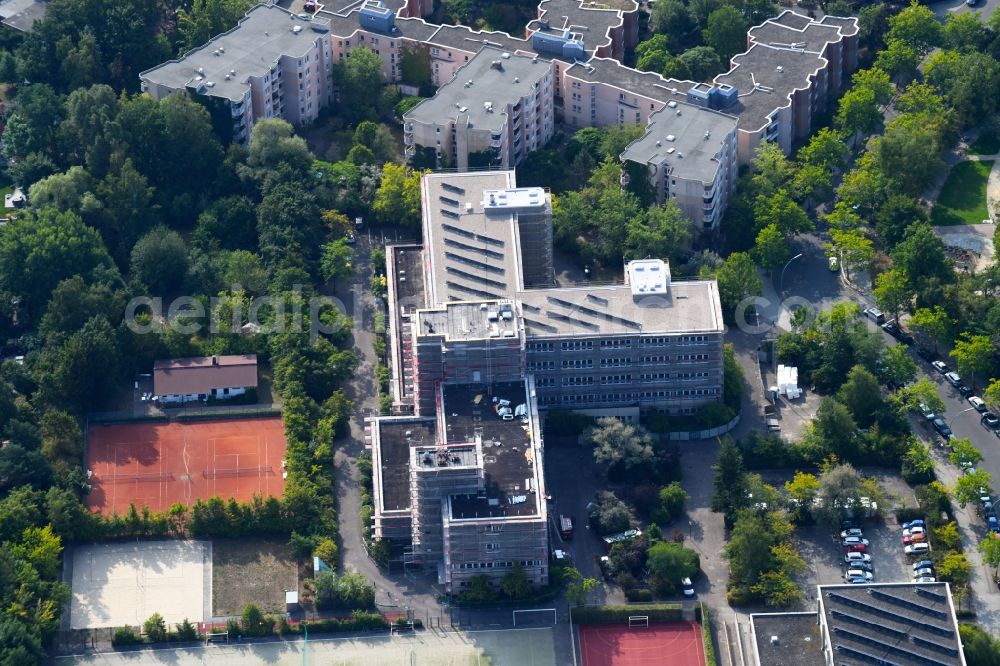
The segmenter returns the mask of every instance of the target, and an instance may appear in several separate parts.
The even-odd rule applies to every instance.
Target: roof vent
[[[213,51],[213,55],[217,57],[220,56],[220,53],[218,49],[217,49]]]
[[[672,100],[667,103],[668,108],[669,107],[672,108],[676,108],[677,106],[677,102],[673,100]]]
[[[672,154],[674,153],[676,149],[673,147],[669,147],[666,152],[668,153],[666,154]]]
[[[215,83],[211,81],[208,81],[204,84],[209,88],[213,88],[215,85]]]
[[[302,27],[298,25],[296,25],[292,27],[292,32],[296,34],[300,33],[302,31]]]
[[[198,67],[197,70],[198,74],[204,75],[204,68],[202,67]]]
[[[666,140],[669,142],[674,142],[676,139],[675,135],[669,134],[666,136]]]
[[[491,63],[491,68],[494,69],[501,71],[503,70],[503,65],[501,60],[493,60]]]
[[[783,71],[783,66],[779,65],[775,68],[778,73],[782,73]]]
[[[229,80],[231,79],[231,76],[228,74],[227,73],[224,77],[224,79],[228,81]]]
[[[780,643],[779,639],[777,635],[772,635],[770,638],[770,643],[773,645],[779,645]]]
[[[704,139],[707,140],[710,138],[710,131],[706,130],[704,134]]]
[[[235,76],[236,74],[236,73],[235,69],[231,69],[229,73],[230,73],[231,76]]]
[[[661,146],[661,143],[658,139],[655,143],[656,146]]]
[[[511,54],[507,52],[503,52],[505,53],[502,53],[501,58],[505,59],[509,59],[511,58]]]
[[[519,83],[519,77],[514,77],[514,83]]]
[[[467,202],[465,206],[466,208],[466,213],[471,214],[473,211],[473,205],[471,202]]]
[[[218,51],[221,53],[225,53],[225,49],[224,46],[219,46]]]

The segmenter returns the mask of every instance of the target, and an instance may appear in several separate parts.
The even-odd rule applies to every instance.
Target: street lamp
[[[781,272],[779,280],[779,296],[783,295],[783,279],[785,272],[790,264],[794,261],[802,257],[804,253],[799,253],[789,259],[784,266]]]

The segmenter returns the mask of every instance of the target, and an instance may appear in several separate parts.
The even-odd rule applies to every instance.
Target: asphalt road
[[[978,0],[975,6],[969,7],[964,0],[941,0],[930,5],[938,17],[943,20],[951,13],[959,13],[971,11],[976,11],[981,12],[983,20],[987,20],[1000,5],[1000,0]]]

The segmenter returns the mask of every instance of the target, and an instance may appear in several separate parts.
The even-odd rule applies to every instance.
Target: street
[[[974,6],[970,7],[966,4],[965,0],[941,0],[943,1],[932,3],[931,7],[940,20],[945,20],[950,13],[961,13],[971,11],[975,11],[980,12],[984,21],[987,21],[1000,4],[1000,0],[978,0]]]

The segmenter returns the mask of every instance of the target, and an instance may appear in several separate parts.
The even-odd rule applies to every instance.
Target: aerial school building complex
[[[180,57],[141,73],[142,89],[157,99],[184,89],[205,99],[220,126],[231,120],[232,139],[246,143],[256,120],[279,117],[297,125],[315,121],[321,108],[337,101],[332,67],[358,48],[368,48],[382,59],[386,81],[401,81],[401,59],[410,51],[419,50],[429,58],[436,94],[407,113],[403,122],[407,157],[423,165],[463,169],[479,167],[511,169],[529,153],[545,145],[559,122],[570,128],[639,124],[648,131],[620,155],[630,178],[647,177],[659,202],[673,197],[700,230],[716,229],[734,186],[737,165],[749,163],[761,141],[774,142],[789,154],[796,141],[803,140],[857,67],[858,31],[856,18],[825,17],[817,21],[788,10],[748,31],[748,51],[733,57],[729,71],[708,82],[679,81],[624,66],[620,59],[638,42],[638,5],[632,0],[615,0],[597,9],[580,0],[541,0],[538,17],[526,26],[526,38],[424,21],[432,9],[430,0],[395,2],[335,0],[308,14],[294,14],[266,2],[251,9],[238,26]]]
[[[495,582],[519,566],[535,586],[547,583],[549,554],[540,413],[557,408],[635,420],[644,408],[685,415],[722,398],[722,313],[715,281],[673,281],[668,264],[658,259],[630,261],[616,284],[559,287],[553,277],[551,197],[545,188],[518,188],[512,168],[551,139],[558,123],[570,128],[640,125],[647,131],[622,153],[624,187],[645,178],[660,203],[672,198],[701,230],[716,229],[732,193],[738,165],[749,162],[761,141],[774,142],[788,153],[843,85],[857,61],[857,20],[832,18],[815,21],[788,11],[748,32],[748,50],[713,82],[676,81],[623,66],[620,59],[638,40],[638,4],[632,0],[610,0],[599,10],[580,0],[541,0],[538,17],[526,26],[526,38],[426,22],[431,0],[335,0],[304,16],[264,3],[250,10],[238,26],[197,49],[141,74],[143,89],[156,99],[184,89],[207,101],[217,125],[231,123],[233,139],[246,143],[257,120],[278,117],[299,125],[314,120],[323,106],[337,102],[332,66],[362,47],[380,56],[386,81],[401,81],[401,59],[415,49],[427,55],[437,92],[403,116],[405,152],[414,164],[452,170],[424,176],[421,183],[423,244],[387,247],[390,359],[395,416],[376,418],[371,427],[374,486],[373,536],[392,541],[404,566],[434,574],[448,592],[460,592],[474,576],[485,574]]]

